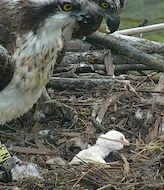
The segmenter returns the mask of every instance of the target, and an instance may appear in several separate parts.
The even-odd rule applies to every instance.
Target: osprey
[[[114,32],[118,29],[120,22],[120,16],[119,16],[122,10],[125,6],[126,2],[126,0],[89,0],[89,7],[90,5],[91,9],[94,9],[105,18],[106,18],[106,22],[111,34],[112,33]]]
[[[88,24],[84,26],[81,25],[82,30],[81,31],[83,35],[87,34],[92,33],[98,29],[104,17],[106,20],[107,26],[111,33],[115,32],[118,28],[120,23],[120,14],[125,5],[126,0],[82,0],[83,2],[83,7],[87,7],[87,8],[96,12],[96,14],[94,14],[94,18],[87,18],[87,22]],[[76,37],[78,36],[74,35],[72,36]],[[79,36],[79,33],[78,34]]]
[[[8,32],[9,32],[9,40],[14,35],[14,39],[10,40],[13,42],[9,48],[11,55],[7,55],[12,59],[8,59],[6,55],[9,53],[4,50],[0,56],[0,71],[3,71],[4,67],[7,65],[9,60],[14,63],[13,76],[4,82],[2,77],[0,80],[0,124],[4,124],[4,123],[20,116],[29,110],[41,95],[43,88],[50,79],[57,59],[57,54],[63,47],[65,40],[70,39],[73,32],[76,31],[75,34],[78,34],[78,31],[81,31],[80,24],[83,24],[83,18],[90,18],[92,14],[89,9],[82,9],[82,1],[76,0],[0,0],[0,27]],[[0,43],[7,46],[9,43],[6,45],[0,37]],[[5,67],[5,69],[3,77],[7,72]],[[9,22],[6,25],[7,18]],[[12,72],[12,68],[11,70],[10,75]]]
[[[112,18],[110,19],[117,17],[115,16],[119,16],[122,10],[125,6],[126,2],[126,0],[89,0],[89,3],[91,7],[95,7],[95,11],[96,10],[105,17],[110,18]]]

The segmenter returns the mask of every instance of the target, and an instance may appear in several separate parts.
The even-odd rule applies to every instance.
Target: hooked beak
[[[92,9],[85,8],[83,14],[79,15],[76,20],[76,22],[78,26],[74,31],[73,33],[73,37],[76,38],[81,38],[88,35],[93,33],[94,32],[100,27],[103,17],[95,12],[95,11],[90,10]]]
[[[106,22],[109,30],[110,30],[110,33],[114,33],[119,27],[120,23],[120,17],[119,16],[117,17],[113,18],[115,19],[108,18],[110,17],[106,18]]]
[[[96,13],[102,16],[102,17],[106,19],[107,24],[108,28],[110,31],[110,33],[112,33],[116,31],[119,27],[120,23],[120,15],[119,17],[120,11],[116,10],[116,9],[114,6],[113,8],[110,12],[110,13],[105,11],[98,7],[97,8],[97,4],[93,2],[90,2],[89,5],[90,9],[95,10],[95,12],[98,12]]]

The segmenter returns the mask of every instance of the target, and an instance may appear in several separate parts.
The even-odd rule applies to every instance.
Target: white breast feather
[[[18,40],[17,40],[19,48],[14,53],[13,57],[15,60],[16,66],[13,78],[12,80],[4,90],[0,92],[0,124],[4,124],[4,123],[22,115],[24,113],[28,111],[39,98],[45,85],[49,80],[53,71],[54,65],[56,61],[57,55],[57,51],[62,49],[63,45],[61,34],[61,29],[63,22],[69,23],[71,20],[69,19],[62,21],[57,16],[57,20],[54,15],[53,17],[47,19],[45,26],[40,29],[38,36],[34,35],[33,32],[24,35],[23,38],[18,37]],[[22,61],[23,57],[29,58],[27,62],[22,66]],[[22,80],[25,73],[26,80]],[[23,40],[27,40],[24,45]],[[19,49],[22,48],[21,53]],[[31,67],[28,73],[29,67]],[[44,66],[44,71],[41,72],[43,69]],[[64,19],[64,17],[61,18]],[[48,56],[45,55],[48,54]]]

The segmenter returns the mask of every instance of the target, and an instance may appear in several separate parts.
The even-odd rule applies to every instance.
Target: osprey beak
[[[73,33],[73,37],[77,38],[81,38],[90,34],[94,32],[100,27],[103,17],[95,12],[96,11],[90,10],[92,9],[85,8],[79,15],[76,19],[76,20],[78,27]]]
[[[124,145],[129,145],[131,143],[125,138],[120,142]]]
[[[120,23],[120,17],[118,17],[120,16],[116,17],[112,19],[108,17],[107,19],[106,17],[106,21],[109,31],[110,29],[110,33],[112,33],[116,31],[119,27]]]

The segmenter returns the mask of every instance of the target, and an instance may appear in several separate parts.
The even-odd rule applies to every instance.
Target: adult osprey
[[[96,7],[94,8],[98,10],[97,11],[105,17],[110,18],[114,18],[120,14],[126,3],[126,0],[89,0],[90,3],[89,3],[91,7]]]
[[[81,31],[80,25],[84,17],[93,19],[91,10],[82,10],[82,1],[76,0],[0,0],[0,27],[8,32],[9,32],[9,39],[5,39],[10,41],[10,36],[12,39],[12,32],[14,32],[14,39],[11,40],[12,44],[3,42],[0,37],[0,42],[5,46],[10,44],[9,49],[11,53],[11,58],[4,48],[1,53],[0,58],[0,71],[3,73],[4,66],[8,65],[8,61],[13,61],[14,63],[13,76],[11,68],[5,68],[4,74],[6,75],[6,69],[11,69],[11,77],[5,81],[3,81],[3,74],[0,80],[0,124],[4,124],[4,123],[20,116],[31,108],[41,95],[43,89],[45,85],[49,80],[52,74],[57,58],[57,52],[62,49],[65,40],[70,39],[74,30],[78,35],[78,31]],[[6,24],[7,19],[9,22]],[[12,43],[16,41],[16,44]],[[6,57],[9,56],[9,59]]]
[[[89,0],[89,7],[90,5],[91,9],[94,9],[105,18],[106,18],[107,25],[111,33],[115,32],[118,28],[120,23],[120,16],[119,16],[122,10],[125,6],[126,2],[126,0]]]

